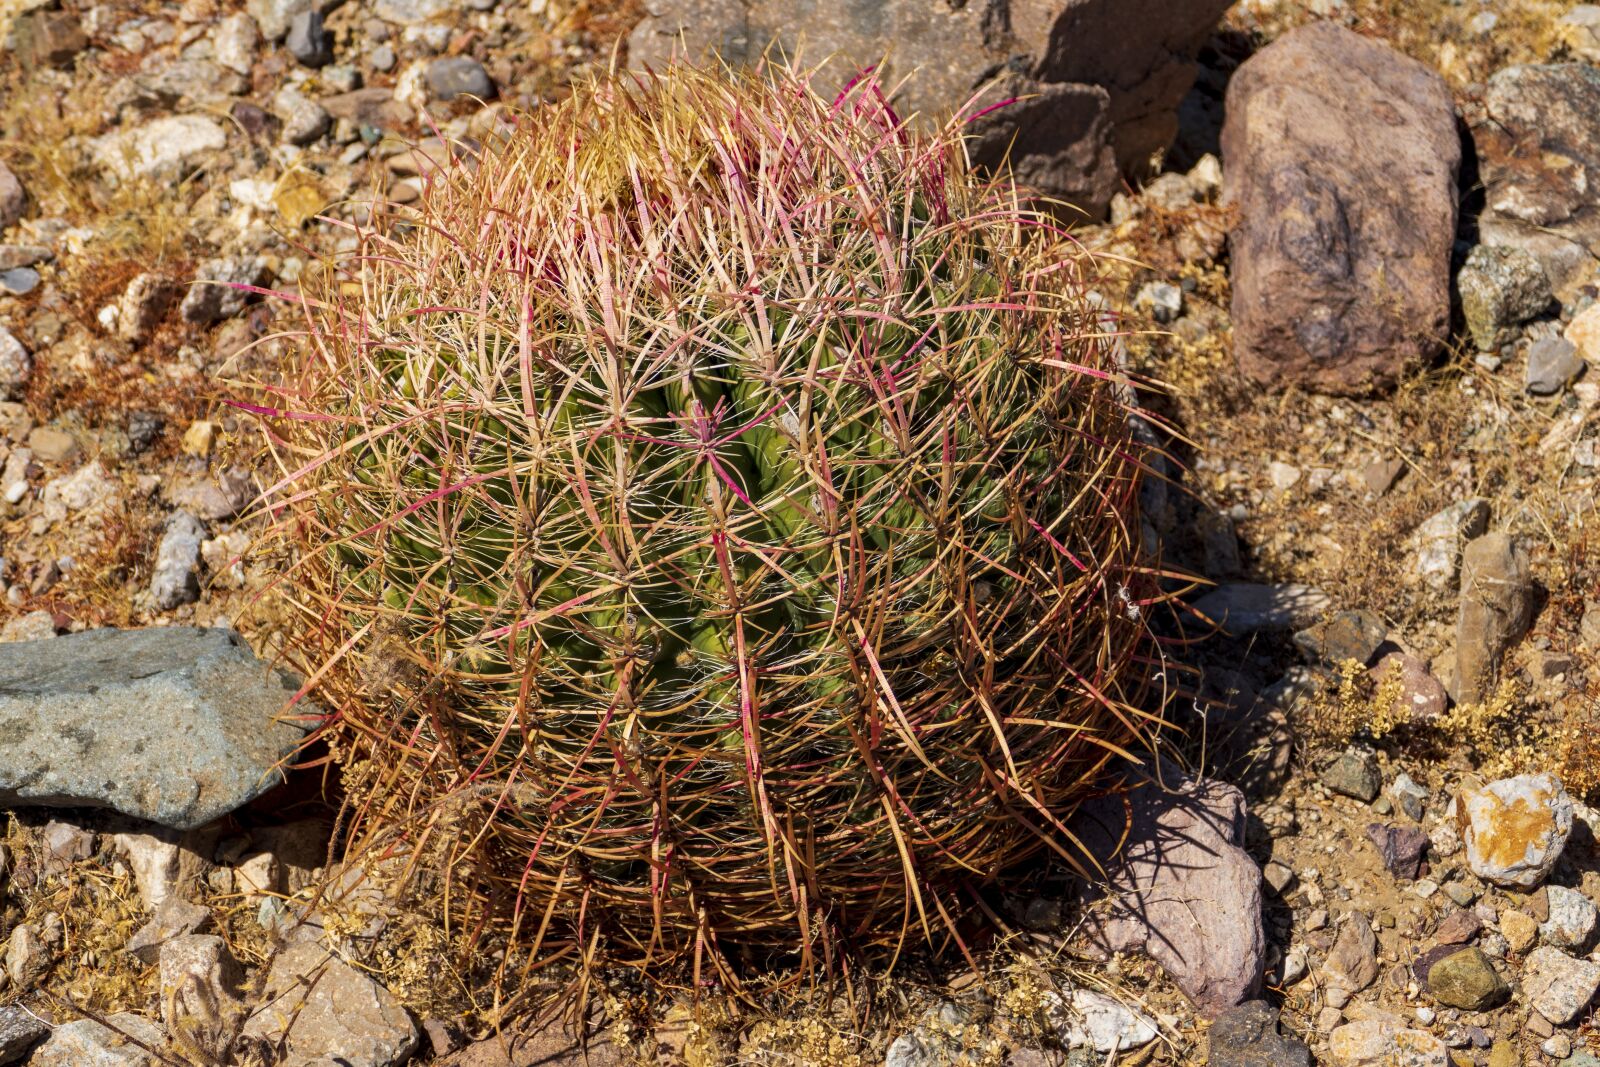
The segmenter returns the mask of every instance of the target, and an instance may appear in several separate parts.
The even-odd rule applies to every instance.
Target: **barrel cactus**
[[[966,919],[998,876],[1046,850],[1067,851],[1064,821],[1106,760],[1140,740],[1148,572],[1139,560],[1139,457],[1102,322],[1087,291],[1089,263],[1043,215],[968,168],[959,121],[929,133],[902,122],[870,76],[833,97],[792,71],[709,72],[680,67],[645,78],[602,78],[429,169],[420,201],[359,227],[357,247],[303,279],[306,340],[262,404],[282,477],[267,495],[294,561],[279,587],[296,605],[288,648],[332,710],[324,732],[346,767],[351,850],[435,850],[434,859],[408,864],[471,933],[489,933],[527,966],[552,957],[654,967],[693,962],[704,980],[735,980],[755,967],[829,968],[859,952],[962,945]]]

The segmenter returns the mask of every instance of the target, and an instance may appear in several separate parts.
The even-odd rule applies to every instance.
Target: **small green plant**
[[[733,984],[760,969],[834,973],[861,950],[964,946],[962,923],[997,876],[1048,849],[1068,853],[1063,823],[1107,759],[1139,741],[1151,722],[1137,710],[1148,651],[1140,608],[1158,594],[1138,555],[1140,463],[1103,324],[1086,289],[1091,264],[1050,221],[968,170],[959,122],[919,135],[900,119],[870,76],[833,98],[785,68],[742,74],[674,68],[648,78],[600,79],[431,172],[419,203],[359,229],[359,247],[306,285],[306,342],[260,409],[283,475],[266,497],[295,562],[278,586],[295,605],[288,647],[333,712],[324,730],[345,768],[350,844],[439,902],[463,945],[497,947],[501,981],[515,985],[549,961],[691,967],[696,982]]]

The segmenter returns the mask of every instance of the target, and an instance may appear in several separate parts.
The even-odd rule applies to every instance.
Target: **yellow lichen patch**
[[[305,171],[294,170],[285,174],[279,181],[273,193],[273,203],[286,226],[296,230],[323,210],[328,202],[328,196],[315,175]]]
[[[1529,789],[1529,795],[1513,797],[1509,803],[1497,793],[1487,790],[1465,792],[1459,799],[1457,816],[1461,833],[1481,859],[1497,868],[1510,868],[1524,864],[1530,856],[1548,847],[1549,842],[1561,834],[1552,812],[1553,790],[1535,786]]]

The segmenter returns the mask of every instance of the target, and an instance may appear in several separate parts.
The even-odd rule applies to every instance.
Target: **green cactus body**
[[[385,770],[357,803],[356,846],[424,845],[441,805],[458,805],[441,893],[546,953],[600,939],[608,958],[649,966],[710,953],[730,981],[729,946],[761,962],[838,960],[845,949],[949,944],[977,888],[1060,842],[1057,829],[1110,752],[1133,743],[1142,624],[1124,614],[1117,589],[1139,589],[1136,450],[1110,380],[1074,368],[1112,369],[1084,296],[1081,255],[963,164],[959,126],[914,136],[863,86],[836,105],[789,72],[725,77],[679,68],[642,83],[605,82],[535,114],[430,181],[416,212],[424,225],[375,226],[345,270],[367,276],[358,296],[316,294],[297,389],[317,415],[281,429],[298,453],[325,458],[283,488],[303,563],[285,586],[320,623],[301,637],[308,661],[346,647],[323,687],[340,714],[340,751]],[[367,670],[381,650],[408,670]]]

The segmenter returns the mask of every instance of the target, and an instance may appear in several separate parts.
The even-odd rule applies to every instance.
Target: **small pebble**
[[[1279,861],[1271,861],[1264,866],[1262,871],[1263,879],[1272,889],[1276,893],[1280,895],[1294,882],[1294,874],[1291,868]]]
[[[1424,807],[1427,797],[1427,791],[1420,786],[1407,774],[1403,772],[1396,776],[1389,789],[1389,794],[1394,800],[1405,815],[1415,821],[1420,821],[1424,813]]]
[[[1172,323],[1181,316],[1184,304],[1182,289],[1169,283],[1151,282],[1143,286],[1135,296],[1134,307],[1149,314],[1155,321],[1163,325]]]
[[[434,60],[428,65],[425,77],[431,94],[436,100],[447,101],[466,96],[487,100],[495,97],[495,87],[493,81],[480,63],[468,57],[459,56]]]
[[[1561,337],[1550,337],[1533,342],[1528,349],[1525,382],[1527,392],[1536,396],[1547,396],[1561,392],[1587,367],[1573,342]]]
[[[1300,469],[1292,465],[1278,461],[1273,461],[1268,464],[1268,478],[1276,491],[1285,492],[1292,488],[1302,480],[1303,473]]]
[[[300,99],[292,102],[285,117],[281,135],[285,143],[302,147],[313,143],[327,133],[331,125],[331,118],[328,113],[320,104],[308,99]]]
[[[40,275],[34,268],[24,266],[0,272],[0,287],[14,295],[24,295],[33,291],[40,283]]]
[[[318,68],[328,65],[333,59],[332,39],[325,27],[321,13],[314,9],[309,9],[300,12],[293,17],[284,45],[298,62],[307,67]]]
[[[339,64],[325,67],[320,72],[319,79],[330,91],[339,94],[351,92],[361,87],[362,81],[360,73],[355,66],[347,64]]]

